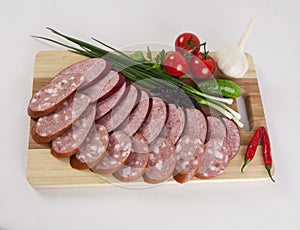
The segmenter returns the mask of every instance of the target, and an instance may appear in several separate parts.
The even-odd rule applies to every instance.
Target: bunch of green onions
[[[228,118],[233,120],[239,127],[243,127],[243,125],[240,121],[241,115],[225,104],[232,104],[233,99],[229,98],[225,98],[208,95],[187,84],[184,83],[176,78],[172,77],[165,72],[157,69],[152,69],[144,63],[137,62],[124,53],[94,38],[91,39],[113,51],[111,52],[91,44],[63,34],[51,28],[46,28],[55,34],[62,37],[78,46],[78,48],[46,37],[34,36],[33,37],[52,42],[59,45],[66,47],[69,51],[92,58],[104,58],[111,61],[113,69],[122,73],[125,77],[134,82],[149,90],[152,90],[161,85],[164,84],[168,86],[172,85],[180,88],[184,91],[186,95],[192,98],[200,105],[205,105],[219,112]]]

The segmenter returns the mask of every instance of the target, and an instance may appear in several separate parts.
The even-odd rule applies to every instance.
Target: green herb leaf
[[[149,61],[152,62],[153,62],[152,55],[151,51],[150,50],[149,46],[147,46],[147,52],[146,56]]]
[[[159,65],[163,64],[164,58],[165,60],[166,52],[163,48],[162,51],[159,52],[155,58],[156,64],[160,64]]]
[[[166,55],[166,51],[163,49],[160,53],[161,64],[162,64],[164,60]]]
[[[146,70],[155,69],[162,69],[162,65],[158,64],[153,64],[153,65],[146,69]]]
[[[134,52],[134,53],[130,55],[131,59],[133,59],[133,60],[138,62],[142,62],[146,61],[146,60],[142,52],[141,51],[138,51]]]

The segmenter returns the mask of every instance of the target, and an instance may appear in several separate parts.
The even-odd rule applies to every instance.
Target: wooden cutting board
[[[239,172],[243,163],[244,155],[247,145],[254,133],[256,128],[260,126],[266,126],[266,123],[256,73],[252,57],[247,54],[248,59],[250,64],[249,69],[244,78],[234,80],[241,86],[245,100],[251,129],[249,132],[240,129],[241,139],[241,146],[238,154],[231,162],[229,166],[221,176],[208,180],[193,179],[187,184],[199,183],[218,182],[241,181],[260,180],[269,178],[264,166],[262,155],[262,147],[259,145],[256,156],[253,160],[245,169],[244,173]],[[33,187],[40,188],[75,187],[98,186],[110,186],[112,185],[100,176],[95,174],[88,170],[74,170],[69,164],[69,159],[58,159],[52,156],[50,152],[50,144],[39,144],[34,141],[29,133],[28,155],[27,174],[27,178],[29,182]],[[36,92],[43,86],[48,83],[52,77],[65,67],[79,61],[87,58],[67,51],[60,51],[54,50],[52,51],[42,51],[36,54],[35,62],[32,93]],[[142,187],[146,184],[142,181],[129,184],[125,186]],[[223,76],[218,69],[215,74],[217,78]],[[166,184],[176,183],[172,178]],[[231,107],[237,110],[236,101]],[[31,119],[31,128],[35,121]],[[274,174],[274,168],[271,173]]]

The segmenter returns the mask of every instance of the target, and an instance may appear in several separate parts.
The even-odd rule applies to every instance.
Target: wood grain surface
[[[244,154],[248,143],[254,133],[255,129],[261,125],[266,126],[266,122],[255,69],[254,63],[251,55],[247,54],[249,65],[249,70],[243,78],[233,80],[242,87],[242,92],[245,99],[251,130],[247,131],[240,129],[241,139],[241,147],[238,154],[231,162],[229,166],[222,175],[212,179],[206,180],[202,180],[195,178],[186,184],[217,182],[245,181],[269,179],[268,175],[264,167],[261,144],[259,146],[255,158],[245,169],[244,173],[239,172],[242,164],[243,164]],[[98,186],[110,186],[112,183],[106,181],[111,181],[111,177],[105,178],[95,174],[88,170],[74,170],[69,164],[69,159],[57,159],[50,154],[50,144],[39,144],[34,141],[29,133],[28,152],[27,175],[28,182],[34,187],[40,188],[75,187]],[[34,93],[47,83],[60,71],[67,66],[81,60],[86,59],[86,57],[75,54],[68,51],[62,51],[52,50],[50,51],[41,51],[36,54],[35,61],[32,93]],[[119,183],[119,185],[124,186],[142,187],[147,186],[143,181],[138,181],[130,184]],[[220,71],[216,69],[215,77],[224,77]],[[166,184],[175,184],[176,182],[171,178]],[[30,130],[35,121],[31,118],[30,125]],[[237,110],[236,101],[231,107]],[[274,175],[274,166],[272,172]],[[118,184],[118,182],[113,183]]]

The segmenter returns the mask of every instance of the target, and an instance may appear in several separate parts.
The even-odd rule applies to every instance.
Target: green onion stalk
[[[176,78],[172,77],[165,72],[158,69],[149,68],[148,64],[137,62],[126,54],[94,38],[91,39],[113,51],[105,50],[97,46],[91,44],[63,34],[51,28],[46,28],[53,33],[77,45],[79,47],[75,47],[50,38],[38,36],[33,36],[33,37],[51,42],[67,48],[71,52],[92,58],[104,58],[111,61],[113,69],[122,73],[125,77],[134,82],[151,91],[157,87],[163,84],[167,86],[173,85],[181,88],[185,93],[187,95],[195,100],[198,104],[207,106],[219,112],[228,118],[233,120],[238,126],[243,127],[243,125],[240,121],[241,115],[223,103],[232,104],[233,100],[234,99],[211,96],[204,93],[181,81]]]

